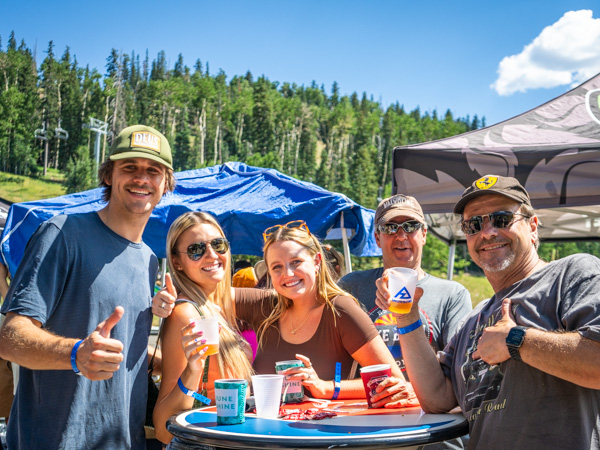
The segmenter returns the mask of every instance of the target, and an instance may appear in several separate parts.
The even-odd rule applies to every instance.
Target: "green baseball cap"
[[[135,125],[123,129],[117,136],[113,142],[109,158],[112,161],[130,158],[144,158],[152,160],[162,164],[172,170],[172,155],[170,145],[166,137],[161,133],[151,127],[140,125]]]

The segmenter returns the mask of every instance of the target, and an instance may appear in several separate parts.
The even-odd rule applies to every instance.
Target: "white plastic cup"
[[[204,332],[201,338],[206,340],[205,347],[200,348],[209,347],[205,355],[213,355],[219,353],[219,325],[218,316],[207,316],[205,317],[198,317],[190,319],[190,322],[196,322],[193,330],[194,334],[200,331]]]
[[[283,375],[267,374],[263,375],[252,375],[252,382],[257,416],[267,418],[274,418],[278,417],[282,396]]]
[[[400,314],[407,314],[411,310],[416,288],[418,276],[418,272],[415,270],[407,268],[392,268],[389,272],[388,285],[392,298],[392,303],[389,309],[392,312]]]

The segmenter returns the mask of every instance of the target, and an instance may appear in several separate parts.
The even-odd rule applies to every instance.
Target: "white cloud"
[[[525,92],[530,89],[543,88],[552,88],[563,85],[570,85],[575,86],[597,74],[600,70],[600,19],[594,19],[591,10],[568,11],[555,23],[545,28],[531,43],[526,46],[520,54],[508,56],[501,60],[498,70],[498,78],[490,87],[500,95],[506,96],[518,92]]]

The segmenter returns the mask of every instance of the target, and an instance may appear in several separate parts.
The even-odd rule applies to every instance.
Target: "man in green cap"
[[[139,125],[126,128],[114,139],[109,159],[99,167],[99,178],[107,205],[98,212],[56,216],[40,226],[28,244],[1,311],[7,317],[0,333],[0,357],[21,365],[19,385],[12,407],[7,436],[8,448],[72,448],[145,449],[144,425],[147,394],[147,347],[152,318],[150,306],[158,265],[157,257],[142,241],[142,234],[152,211],[164,194],[174,188],[171,150],[167,139],[153,128]]]

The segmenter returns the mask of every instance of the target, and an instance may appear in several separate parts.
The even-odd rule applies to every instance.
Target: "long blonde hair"
[[[267,237],[263,250],[263,256],[267,266],[269,267],[268,255],[268,250],[273,243],[283,241],[293,241],[304,247],[313,259],[317,254],[321,254],[321,263],[318,268],[316,280],[317,302],[320,304],[326,304],[331,310],[334,316],[334,322],[337,312],[333,304],[333,300],[336,296],[341,295],[352,297],[358,305],[358,301],[352,296],[337,285],[335,281],[325,258],[323,249],[319,241],[305,226],[290,228],[283,226]],[[269,327],[273,326],[280,319],[291,306],[292,300],[278,293],[270,314],[260,326],[257,333],[258,337],[259,346],[262,346],[263,338]]]
[[[225,234],[216,219],[210,214],[202,212],[187,212],[177,218],[170,227],[167,237],[167,256],[168,266],[176,289],[179,294],[195,303],[203,316],[218,315],[221,326],[219,341],[219,352],[217,358],[220,376],[226,378],[244,378],[250,382],[250,376],[254,373],[251,364],[241,347],[242,340],[234,313],[231,295],[231,254],[229,249],[226,254],[225,277],[218,284],[211,303],[201,286],[192,281],[183,270],[175,270],[173,258],[177,248],[178,240],[185,231],[197,225],[206,224],[212,225],[223,238]]]

